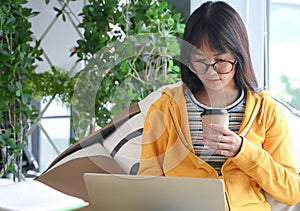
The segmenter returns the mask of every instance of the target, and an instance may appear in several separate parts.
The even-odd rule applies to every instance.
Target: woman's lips
[[[218,78],[216,79],[206,79],[207,82],[211,83],[215,83],[220,82],[220,79]]]

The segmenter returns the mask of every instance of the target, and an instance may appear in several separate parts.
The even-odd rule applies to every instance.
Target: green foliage
[[[280,78],[281,81],[284,85],[284,91],[280,92],[278,96],[280,99],[288,103],[297,109],[300,110],[300,91],[299,78],[298,80],[293,77],[290,77],[286,75],[281,75]]]
[[[67,70],[56,67],[52,67],[51,70],[46,71],[42,73],[32,73],[30,79],[26,80],[25,85],[27,89],[32,91],[32,95],[35,99],[40,100],[44,100],[45,102],[50,99],[47,97],[55,98],[59,99],[65,106],[70,106],[71,104],[73,94],[73,90],[78,77],[78,75],[70,76]]]
[[[76,108],[73,113],[73,118],[76,128],[81,130],[81,137],[92,131],[94,128],[93,124],[96,120],[96,125],[102,127],[106,124],[123,109],[127,107],[132,103],[141,100],[151,92],[164,84],[169,84],[179,80],[179,67],[175,65],[173,58],[179,55],[179,44],[174,37],[181,37],[184,30],[184,24],[180,13],[172,4],[165,0],[133,0],[128,4],[120,4],[118,0],[104,1],[106,0],[89,0],[89,3],[84,7],[80,16],[82,16],[82,21],[78,26],[84,30],[84,38],[77,41],[77,45],[74,53],[79,57],[79,60],[85,61],[86,67],[81,73],[80,80],[78,80],[84,84],[80,85],[82,93],[78,93],[74,102]],[[85,103],[93,103],[93,108]],[[91,110],[95,111],[95,120],[92,113]],[[96,93],[94,98],[92,93]]]
[[[23,6],[28,1],[24,0],[10,0],[6,1],[0,1],[0,69],[1,73],[0,78],[0,125],[1,129],[0,134],[0,146],[1,152],[0,175],[3,176],[8,173],[12,173],[17,177],[21,176],[15,166],[21,155],[21,151],[25,146],[27,138],[25,132],[28,127],[28,121],[36,116],[37,110],[31,106],[31,102],[32,90],[24,86],[24,82],[30,78],[35,69],[34,64],[35,60],[41,60],[41,56],[42,52],[39,48],[39,42],[34,43],[32,39],[31,24],[28,19],[38,14],[31,9]]]

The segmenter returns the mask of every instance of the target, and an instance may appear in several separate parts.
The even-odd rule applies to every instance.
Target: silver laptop
[[[219,179],[205,178],[168,177],[154,176],[121,175],[117,174],[110,174],[84,173],[84,179],[90,201],[91,207],[96,211],[197,211],[201,210],[208,211],[221,211],[226,210],[224,188],[223,180]]]

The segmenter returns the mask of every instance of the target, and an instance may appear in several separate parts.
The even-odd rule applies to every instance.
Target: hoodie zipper
[[[232,211],[231,210],[229,202],[229,198],[227,193],[225,190],[225,198],[228,209],[228,211]]]

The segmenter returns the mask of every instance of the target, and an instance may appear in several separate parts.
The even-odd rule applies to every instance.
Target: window
[[[270,11],[269,22],[270,26],[269,41],[269,86],[271,94],[276,97],[287,102],[297,109],[300,109],[300,63],[299,59],[300,39],[300,26],[299,22],[300,18],[300,0],[270,0]]]
[[[65,149],[69,146],[72,133],[71,130],[71,116],[70,108],[62,105],[61,102],[53,101],[50,105],[43,116],[39,125],[40,134],[39,141],[39,148],[38,152],[39,156],[38,158],[40,165],[40,171],[45,170],[53,160],[56,157]],[[41,111],[48,104],[41,102]]]

